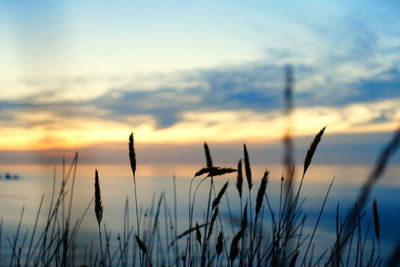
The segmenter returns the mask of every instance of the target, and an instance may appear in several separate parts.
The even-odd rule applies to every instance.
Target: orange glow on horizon
[[[280,112],[274,111],[263,114],[248,110],[240,110],[238,111],[207,111],[185,112],[181,114],[180,121],[167,128],[158,128],[155,120],[149,116],[139,116],[132,119],[132,126],[125,122],[112,121],[104,119],[95,119],[77,117],[66,120],[60,117],[53,118],[48,114],[44,113],[36,114],[18,114],[27,123],[45,121],[33,127],[4,127],[0,129],[0,150],[33,150],[62,149],[73,149],[103,143],[125,143],[129,134],[133,129],[137,141],[146,144],[183,144],[203,142],[204,140],[216,142],[231,142],[235,141],[258,142],[272,142],[280,139],[283,135],[286,125],[284,115]],[[400,118],[400,112],[395,113],[391,122],[373,122],[381,113],[390,108],[398,107],[400,100],[389,100],[375,103],[361,104],[353,104],[338,108],[325,107],[297,108],[293,114],[293,122],[294,136],[311,136],[324,126],[328,126],[327,134],[353,133],[389,132],[397,129]]]

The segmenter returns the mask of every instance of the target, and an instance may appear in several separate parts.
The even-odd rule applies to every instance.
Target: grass
[[[135,196],[135,207],[136,227],[129,225],[130,212],[128,200],[125,204],[123,231],[117,236],[118,246],[111,246],[111,233],[107,231],[107,226],[102,222],[103,210],[101,195],[101,179],[96,169],[94,176],[94,196],[82,215],[71,225],[72,198],[78,154],[76,154],[68,171],[63,171],[61,185],[57,196],[53,181],[53,193],[46,221],[43,227],[38,227],[38,219],[42,210],[43,196],[39,205],[32,233],[22,232],[23,208],[14,238],[7,237],[7,245],[13,250],[9,262],[0,261],[1,265],[18,266],[72,266],[80,264],[91,266],[129,266],[133,265],[150,266],[382,266],[385,262],[381,254],[380,224],[378,202],[375,198],[369,211],[373,216],[373,238],[369,235],[370,225],[363,227],[366,212],[366,203],[373,185],[380,179],[389,159],[399,144],[400,130],[395,133],[394,137],[383,150],[370,176],[362,187],[358,198],[353,207],[346,216],[342,217],[338,206],[336,217],[336,239],[318,256],[315,251],[315,237],[333,182],[330,183],[311,233],[306,235],[304,229],[306,219],[302,207],[301,189],[310,164],[324,133],[325,127],[315,137],[307,152],[299,185],[296,187],[292,181],[286,189],[286,177],[282,177],[279,206],[272,207],[267,191],[270,172],[266,170],[257,189],[253,186],[249,153],[245,145],[243,152],[248,194],[243,194],[242,160],[239,160],[237,169],[214,166],[208,145],[204,144],[206,159],[206,166],[195,173],[190,184],[189,195],[187,228],[178,230],[175,178],[174,180],[174,204],[167,203],[164,193],[145,211],[139,208],[138,200]],[[236,172],[237,178],[235,188],[240,199],[240,225],[226,223],[220,215],[221,203],[228,199],[228,180],[218,191],[213,181],[215,177],[224,175]],[[77,258],[77,238],[81,224],[93,204],[98,225],[99,241],[98,251],[93,245],[84,253],[83,259]],[[207,204],[204,208],[204,222],[193,221],[197,194],[200,187],[205,186],[205,182],[209,182]],[[135,188],[135,172],[136,166],[133,139],[131,134],[129,145],[129,151]],[[387,266],[396,266],[399,262],[398,247],[387,260]],[[266,216],[271,219],[270,229],[266,229],[267,224],[263,221]],[[3,230],[1,220],[0,227],[0,243]],[[227,229],[230,225],[232,232]]]

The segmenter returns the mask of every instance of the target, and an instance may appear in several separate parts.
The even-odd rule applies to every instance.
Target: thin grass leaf
[[[192,227],[192,228],[186,230],[182,233],[178,235],[177,235],[176,239],[171,242],[170,245],[171,246],[177,243],[177,241],[190,233],[193,233],[191,232],[196,231],[196,227]],[[199,225],[199,228],[202,228],[206,226],[207,225],[209,224],[205,223],[201,225]]]
[[[310,146],[308,150],[305,158],[304,165],[303,175],[305,174],[312,160],[314,154],[324,132],[326,128],[327,127],[323,127],[320,131],[315,137]]]

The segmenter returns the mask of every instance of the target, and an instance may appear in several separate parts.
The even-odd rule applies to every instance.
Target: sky
[[[321,153],[321,160],[327,162],[371,162],[400,124],[400,3],[395,1],[281,1],[229,1],[0,1],[0,161],[17,162],[35,158],[43,158],[50,161],[49,155],[59,155],[65,151],[84,151],[89,158],[98,158],[99,151],[124,151],[129,133],[133,131],[138,145],[144,147],[147,160],[161,151],[181,150],[180,154],[159,161],[194,159],[204,140],[226,153],[228,158],[246,141],[257,154],[269,149],[275,156],[281,149],[281,139],[288,125],[283,110],[283,89],[285,85],[285,68],[290,65],[294,72],[294,108],[291,127],[300,154],[322,127],[327,126],[325,146]]]

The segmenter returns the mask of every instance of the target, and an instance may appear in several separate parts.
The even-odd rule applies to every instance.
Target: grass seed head
[[[213,209],[219,205],[220,201],[226,190],[228,186],[229,182],[228,180],[221,189],[217,196],[214,200],[212,204],[212,209]]]
[[[142,250],[147,256],[147,248],[143,241],[136,235],[136,241],[138,245],[140,250]]]
[[[310,164],[317,147],[326,128],[327,127],[323,127],[315,137],[308,150],[305,158],[304,165],[303,175],[305,174]]]
[[[250,162],[247,149],[246,144],[243,145],[244,153],[244,159],[245,169],[246,177],[248,185],[249,190],[251,190],[252,186],[252,178],[251,171]]]
[[[97,221],[100,226],[100,222],[101,223],[103,215],[103,209],[101,197],[101,192],[99,182],[98,172],[96,168],[95,173],[95,212]]]
[[[211,156],[209,148],[206,142],[204,144],[204,148],[205,152],[206,160],[207,167],[212,167],[213,165]]]
[[[374,223],[375,235],[377,239],[378,243],[380,243],[380,224],[378,211],[377,202],[375,198],[374,197],[372,212],[373,210]]]
[[[240,198],[242,198],[242,194],[243,180],[242,166],[242,162],[243,161],[239,160],[237,168],[237,180],[236,187],[238,191]]]
[[[134,136],[132,132],[129,137],[129,153],[130,163],[133,175],[135,176],[136,166],[136,158],[134,146]]]
[[[200,246],[201,246],[201,235],[200,228],[197,222],[196,221],[196,225],[195,229],[196,233],[196,238]]]
[[[216,245],[216,251],[218,256],[222,253],[223,249],[223,236],[221,231],[218,236],[218,237]]]
[[[263,200],[267,185],[269,177],[269,172],[270,171],[266,170],[263,177],[261,181],[260,187],[257,194],[256,203],[256,214],[258,215],[261,209]]]

